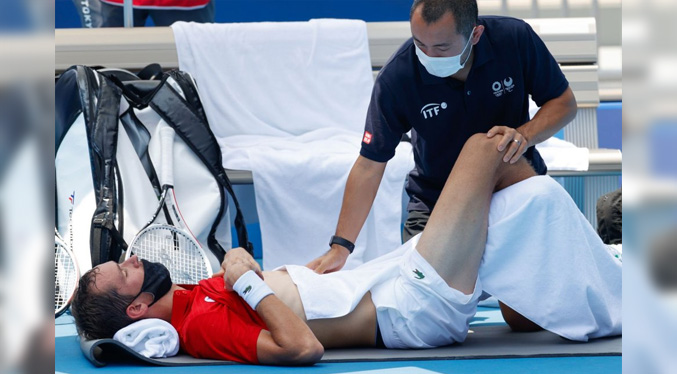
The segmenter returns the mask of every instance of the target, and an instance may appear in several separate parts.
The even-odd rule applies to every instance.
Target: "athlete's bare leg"
[[[485,134],[475,134],[466,142],[445,185],[428,222],[417,245],[418,251],[450,286],[466,294],[473,293],[481,259],[486,245],[489,207],[493,192],[536,175],[534,171],[525,159],[521,158],[516,164],[510,164],[502,161],[503,153],[497,151],[499,137],[487,138]]]

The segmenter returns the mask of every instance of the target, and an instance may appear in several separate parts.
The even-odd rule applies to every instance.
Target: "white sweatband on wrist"
[[[269,287],[253,270],[249,270],[238,279],[233,286],[233,290],[249,304],[251,308],[255,310],[260,301],[267,296],[274,293]]]

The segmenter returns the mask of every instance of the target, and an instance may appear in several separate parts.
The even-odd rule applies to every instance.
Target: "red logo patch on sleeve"
[[[366,131],[365,132],[363,139],[363,142],[367,144],[370,144],[372,139],[372,134],[370,132]]]

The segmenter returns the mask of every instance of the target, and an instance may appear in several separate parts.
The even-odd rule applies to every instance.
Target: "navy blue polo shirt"
[[[429,74],[417,58],[412,38],[406,41],[381,70],[375,82],[366,121],[365,132],[360,153],[364,157],[381,163],[391,159],[403,134],[412,129],[412,142],[416,167],[410,172],[406,189],[410,197],[409,210],[432,211],[450,172],[466,140],[475,133],[485,133],[496,124],[516,128],[529,121],[529,93],[538,106],[561,95],[568,87],[568,83],[557,63],[542,41],[528,24],[519,19],[495,16],[480,17],[479,22],[486,29],[475,47],[473,64],[465,83],[452,78],[440,78]],[[546,164],[533,146],[524,153],[539,174],[546,174]]]

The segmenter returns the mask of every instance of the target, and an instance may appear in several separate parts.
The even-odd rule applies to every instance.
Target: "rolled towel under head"
[[[115,334],[113,338],[142,355],[149,358],[161,358],[174,356],[179,352],[179,338],[176,329],[169,323],[163,320],[154,318],[150,318],[137,321],[121,329]]]

